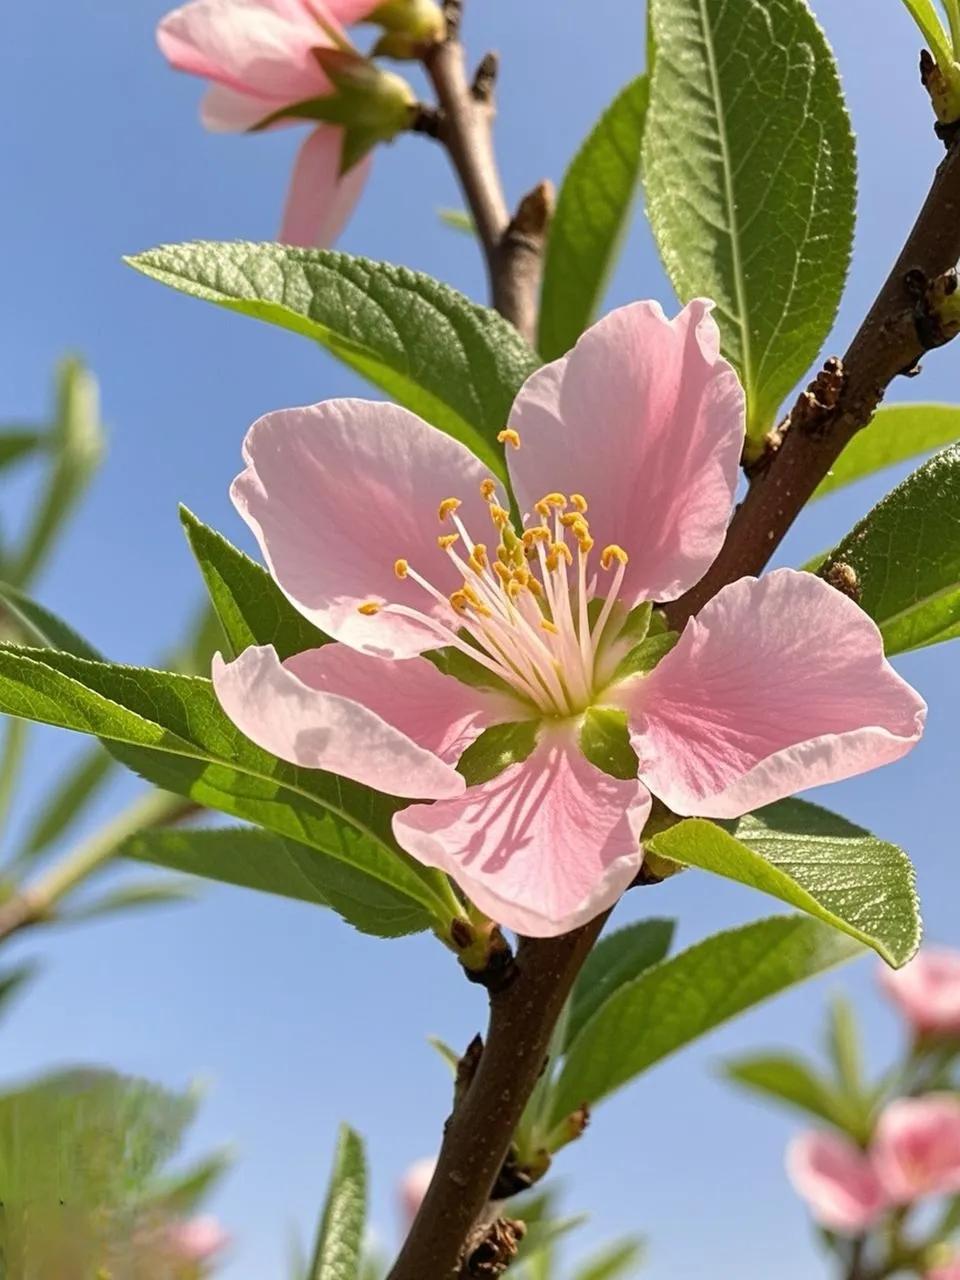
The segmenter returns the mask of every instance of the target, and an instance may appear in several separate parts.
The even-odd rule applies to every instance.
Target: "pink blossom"
[[[852,1236],[861,1235],[872,1227],[888,1206],[888,1200],[868,1156],[849,1139],[836,1133],[810,1131],[794,1139],[788,1148],[787,1170],[795,1190],[806,1201],[815,1220],[829,1230]]]
[[[334,85],[318,60],[317,51],[333,50],[347,41],[340,24],[365,19],[381,0],[193,0],[163,17],[157,33],[160,50],[175,68],[211,81],[200,112],[206,128],[216,131],[248,131],[265,125],[299,123],[291,110],[299,104],[325,99],[334,92]],[[361,191],[369,169],[369,156],[347,167],[344,162],[345,129],[338,123],[321,123],[308,134],[298,154],[280,236],[287,243],[327,246],[337,238]]]
[[[399,1194],[401,1214],[405,1228],[409,1229],[416,1217],[431,1181],[436,1167],[436,1158],[428,1157],[417,1161],[407,1169],[399,1184]]]
[[[302,613],[338,642],[282,662],[271,647],[247,649],[235,662],[215,661],[214,686],[225,712],[246,735],[283,760],[340,774],[400,797],[422,800],[394,816],[395,839],[414,858],[448,873],[481,910],[521,933],[546,937],[568,931],[614,904],[642,863],[640,836],[655,794],[678,814],[733,817],[807,787],[855,775],[903,756],[922,734],[925,703],[885,662],[880,632],[855,604],[814,576],[786,569],[729,585],[707,605],[652,671],[622,664],[639,640],[637,605],[674,600],[702,576],[720,549],[734,500],[744,431],[744,391],[722,357],[710,303],[699,299],[670,321],[653,302],[616,310],[586,333],[569,355],[539,370],[523,385],[502,438],[523,527],[514,529],[500,485],[466,447],[401,407],[347,399],[269,414],[251,427],[232,495],[284,593]],[[517,721],[534,729],[535,746],[495,776],[468,787],[456,767],[464,749],[488,727]],[[603,771],[580,750],[584,716],[600,706],[625,719],[638,765],[628,777]],[[437,648],[469,659],[475,679],[463,684],[420,655]]]
[[[894,971],[883,965],[880,971],[880,982],[917,1032],[947,1035],[960,1035],[960,953],[944,948],[924,948],[917,957],[900,970]]]
[[[902,1205],[924,1197],[960,1192],[960,1101],[949,1094],[895,1100],[884,1110],[878,1122],[871,1149],[873,1165],[890,1199]]]
[[[170,1227],[166,1234],[166,1250],[179,1261],[198,1263],[208,1262],[227,1247],[229,1238],[219,1222],[211,1216],[199,1216],[178,1223]]]
[[[937,1266],[925,1273],[924,1280],[960,1280],[960,1254],[952,1259]]]

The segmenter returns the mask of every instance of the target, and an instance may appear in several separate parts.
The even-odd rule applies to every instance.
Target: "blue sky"
[[[82,352],[102,379],[110,458],[40,590],[41,597],[117,660],[147,663],[175,637],[200,594],[175,513],[179,500],[246,546],[226,496],[246,426],[265,410],[363,390],[352,376],[307,342],[168,293],[121,265],[120,254],[191,237],[269,239],[275,232],[296,137],[291,133],[234,139],[203,134],[195,115],[200,86],[167,70],[152,44],[162,0],[36,0],[0,10],[0,170],[7,175],[0,213],[0,421],[45,412],[53,363],[67,349]],[[406,1164],[434,1149],[448,1101],[448,1078],[425,1041],[432,1032],[464,1045],[483,1020],[483,1001],[428,939],[378,944],[311,908],[211,886],[196,905],[23,940],[20,952],[43,957],[43,976],[4,1024],[3,1077],[70,1061],[107,1063],[178,1086],[200,1076],[209,1090],[192,1149],[233,1142],[239,1159],[215,1206],[237,1238],[228,1280],[282,1277],[290,1233],[313,1224],[338,1122],[346,1118],[369,1138],[375,1221],[384,1240],[395,1239],[394,1183]],[[558,1161],[571,1208],[592,1214],[573,1250],[632,1229],[650,1235],[652,1280],[738,1280],[752,1275],[804,1280],[818,1272],[807,1226],[781,1172],[792,1119],[729,1092],[715,1077],[719,1058],[757,1045],[808,1048],[819,1039],[826,994],[839,986],[859,998],[876,1061],[892,1051],[899,1029],[872,992],[873,964],[866,960],[757,1011],[658,1069],[598,1111],[588,1137]],[[514,199],[545,175],[558,180],[572,151],[613,93],[642,67],[644,12],[635,0],[593,0],[589,7],[550,0],[473,0],[466,34],[476,55],[495,45],[504,57],[498,138],[507,188]],[[818,0],[817,11],[838,53],[859,140],[862,196],[855,262],[834,345],[841,349],[901,245],[939,155],[915,72],[918,39],[898,0]],[[825,802],[911,850],[917,864],[929,937],[958,944],[956,828],[947,805],[956,785],[955,727],[960,711],[956,646],[906,657],[898,666],[933,703],[927,740],[898,769],[833,788]],[[341,247],[421,268],[480,298],[483,276],[470,240],[437,225],[435,208],[461,203],[437,147],[412,136],[379,153],[373,183]],[[768,900],[692,873],[655,890],[630,894],[617,916],[676,915],[682,944],[773,910]],[[788,540],[779,560],[795,564],[841,535],[886,487],[872,481],[818,506]],[[673,300],[640,217],[611,288],[611,304],[645,296]],[[922,380],[898,386],[893,398],[958,399],[957,351],[931,354]],[[77,744],[55,732],[36,734],[28,790],[35,800]],[[6,525],[23,499],[22,488],[3,500]],[[122,782],[109,805],[135,793],[133,781]]]

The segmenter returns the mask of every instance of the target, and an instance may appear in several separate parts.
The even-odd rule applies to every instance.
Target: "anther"
[[[452,533],[445,535],[440,535],[437,539],[437,545],[442,550],[447,550],[455,544],[459,539],[459,533]]]
[[[540,627],[545,631],[551,634],[555,635],[559,634],[559,629],[553,622],[545,618],[540,620]]]
[[[570,494],[570,501],[577,511],[584,515],[588,509],[588,503],[582,494],[576,493]]]
[[[626,565],[629,558],[627,553],[623,548],[616,544],[610,544],[603,549],[601,553],[601,565],[603,569],[608,570],[611,566],[614,560],[618,561],[621,565]]]
[[[496,483],[492,478],[488,477],[480,483],[480,491],[483,498],[488,502],[492,500],[495,495],[496,489]]]
[[[551,547],[548,558],[553,558],[556,564],[560,558],[565,560],[568,566],[572,566],[573,560],[572,552],[565,542],[554,542]]]
[[[529,547],[540,541],[549,541],[551,538],[551,531],[545,526],[540,525],[536,526],[532,526],[523,532],[522,539],[525,546]]]
[[[521,445],[521,440],[518,431],[512,428],[506,428],[498,433],[497,440],[502,444],[508,444],[515,449],[519,449]]]
[[[407,578],[409,571],[409,565],[407,560],[400,558],[395,561],[394,567],[394,571],[397,578],[402,580]]]
[[[469,606],[469,601],[465,593],[461,590],[456,590],[449,597],[449,601],[452,606],[458,613],[462,614],[466,612]]]
[[[381,606],[378,602],[372,601],[368,601],[358,606],[358,612],[365,616],[374,616],[380,611]]]
[[[469,558],[469,563],[477,572],[481,572],[487,568],[488,564],[487,548],[485,544],[480,543],[476,543],[471,552]]]
[[[495,526],[501,529],[505,528],[509,520],[509,511],[498,505],[493,502],[490,506],[490,516]]]
[[[438,520],[442,523],[446,520],[448,516],[457,510],[462,504],[460,499],[450,497],[443,500],[440,504],[438,510]]]

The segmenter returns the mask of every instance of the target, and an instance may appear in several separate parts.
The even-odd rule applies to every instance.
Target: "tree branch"
[[[522,201],[516,215],[511,218],[494,153],[492,127],[495,114],[494,87],[497,65],[494,55],[485,56],[472,83],[468,79],[464,49],[459,37],[462,0],[447,0],[445,7],[448,27],[447,38],[425,53],[424,66],[436,92],[440,111],[436,121],[436,135],[447,150],[469,207],[486,260],[493,306],[533,344],[536,335],[539,289],[547,227],[552,210],[552,188],[542,183]]]
[[[888,387],[898,375],[913,371],[922,353],[949,337],[938,330],[936,309],[939,285],[960,259],[960,140],[954,140],[936,173],[930,193],[892,271],[843,358],[831,403],[824,404],[816,393],[824,387],[822,377],[801,398],[772,438],[772,451],[755,473],[748,494],[732,520],[722,551],[703,579],[679,600],[666,607],[671,624],[677,630],[727,583],[762,571],[797,516],[852,437],[870,422]]]
[[[388,1280],[454,1280],[459,1275],[465,1242],[483,1211],[529,1097],[544,1066],[551,1034],[575,979],[609,914],[605,913],[587,925],[563,937],[541,940],[521,939],[516,959],[517,977],[507,989],[492,994],[488,1037],[475,1074],[447,1123],[436,1171],[423,1203]]]

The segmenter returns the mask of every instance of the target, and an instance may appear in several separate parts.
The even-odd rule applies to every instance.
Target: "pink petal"
[[[305,0],[315,8],[326,13],[330,18],[344,26],[364,21],[384,0]]]
[[[212,673],[215,693],[226,715],[245,736],[276,757],[305,768],[326,770],[393,795],[408,797],[445,798],[464,792],[464,780],[454,769],[358,701],[311,687],[302,676],[310,674],[305,655],[300,655],[300,675],[281,662],[272,646],[249,648],[230,664],[216,654]]]
[[[510,425],[520,432],[521,449],[508,451],[508,464],[521,510],[528,511],[547,491],[580,492],[588,500],[591,531],[599,546],[619,543],[630,555],[622,596],[630,601],[674,599],[702,576],[719,551],[732,508],[744,435],[744,396],[734,371],[719,355],[719,334],[707,301],[697,299],[669,322],[656,302],[639,302],[612,312],[585,333],[571,353],[531,375],[516,399]]]
[[[194,1218],[173,1224],[168,1230],[166,1237],[166,1248],[169,1254],[179,1261],[190,1263],[202,1263],[208,1261],[226,1248],[229,1243],[229,1237],[216,1218],[209,1216],[199,1216]]]
[[[295,163],[279,238],[283,243],[313,247],[329,248],[338,237],[358,200],[369,173],[372,157],[370,153],[341,176],[340,169],[344,132],[338,126],[321,125],[309,133],[300,148]]]
[[[280,105],[274,100],[255,97],[215,82],[209,88],[201,101],[201,121],[205,128],[212,132],[243,132],[253,129],[277,110]]]
[[[437,1163],[436,1157],[426,1157],[417,1161],[405,1171],[399,1185],[399,1201],[404,1229],[408,1231],[416,1217],[433,1177]]]
[[[417,657],[399,661],[374,657],[340,644],[332,644],[291,657],[283,665],[308,687],[358,702],[405,736],[449,764],[454,766],[468,746],[490,725],[523,720],[530,710],[507,694],[474,688],[441,673],[429,660]]]
[[[338,400],[269,414],[253,425],[244,442],[245,471],[235,480],[231,493],[237,509],[253,530],[275,579],[297,608],[324,631],[347,644],[388,657],[408,657],[446,642],[430,627],[385,609],[371,618],[358,613],[358,606],[369,601],[409,606],[458,625],[455,618],[411,579],[398,580],[393,569],[397,558],[406,558],[446,596],[461,585],[461,579],[435,540],[448,527],[438,522],[437,510],[444,497],[462,497],[462,513],[473,528],[489,528],[489,510],[478,488],[488,472],[468,449],[408,411],[390,404],[357,400]]]
[[[569,730],[544,731],[540,744],[526,761],[511,766],[490,782],[469,789],[461,798],[429,806],[415,804],[394,816],[394,833],[401,846],[425,865],[444,869],[483,912],[520,934],[539,937],[557,936],[586,922],[614,904],[634,878],[642,863],[639,836],[651,808],[650,796],[638,781],[620,781],[599,771],[583,757]]]
[[[633,680],[613,692],[613,700],[626,708],[631,720],[631,739],[640,761],[639,773],[652,791],[678,814],[731,818],[807,788],[849,777],[901,758],[921,738],[926,704],[886,661],[877,626],[850,600],[814,576],[782,568],[759,579],[745,578],[723,589],[686,628],[678,644],[648,676]]]
[[[285,0],[193,0],[163,17],[156,32],[160,50],[176,69],[218,82],[237,91],[272,101],[279,107],[329,92],[329,82],[311,53],[311,48],[330,45],[330,39],[307,7]]]
[[[900,970],[893,970],[882,964],[879,974],[881,984],[917,1032],[956,1036],[960,1035],[960,952],[944,948],[925,947],[914,959]]]
[[[861,1235],[873,1225],[887,1206],[886,1197],[867,1156],[846,1137],[826,1132],[807,1132],[792,1141],[787,1151],[787,1171],[795,1190],[807,1203],[816,1221],[828,1229],[848,1235]]]
[[[922,1197],[952,1194],[960,1190],[960,1100],[948,1094],[937,1095],[931,1094],[921,1098],[903,1098],[890,1103],[882,1113],[876,1127],[872,1148],[874,1167],[890,1199],[904,1205]]]

